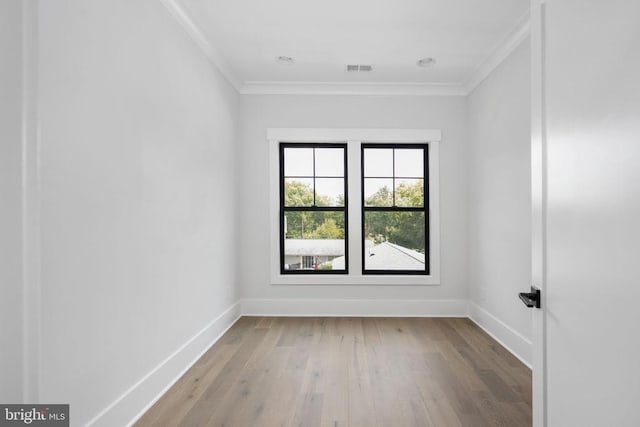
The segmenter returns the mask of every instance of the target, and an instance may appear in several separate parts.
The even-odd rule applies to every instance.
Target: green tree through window
[[[424,212],[368,212],[365,227],[365,237],[377,244],[387,241],[423,253],[425,253]],[[422,180],[412,184],[400,184],[396,190],[396,198],[397,204],[412,206],[422,206],[424,197],[424,184]],[[371,196],[366,199],[366,205],[377,206],[390,204],[393,192],[388,187],[384,186]]]

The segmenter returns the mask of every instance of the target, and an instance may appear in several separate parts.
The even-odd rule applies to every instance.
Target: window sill
[[[369,276],[341,275],[314,276],[304,275],[286,275],[276,274],[271,276],[271,285],[280,286],[440,286],[440,278],[433,275],[410,276],[396,275],[373,275]]]

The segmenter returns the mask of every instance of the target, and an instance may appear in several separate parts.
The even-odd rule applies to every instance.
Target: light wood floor
[[[442,318],[289,318],[243,317],[138,421],[137,426],[378,426],[531,426],[531,371],[468,319]]]

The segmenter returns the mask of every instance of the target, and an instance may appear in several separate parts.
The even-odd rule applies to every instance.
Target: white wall
[[[259,96],[242,96],[241,103],[240,148],[240,165],[238,173],[240,200],[240,248],[239,278],[243,298],[252,299],[412,299],[467,299],[467,241],[466,230],[467,214],[466,112],[465,99],[461,97],[396,97],[374,96]],[[443,136],[440,146],[441,220],[441,286],[293,286],[271,285],[269,275],[269,156],[266,130],[273,127],[324,128],[418,128],[441,129]]]
[[[41,118],[42,236],[42,321],[40,401],[71,403],[72,425],[83,425],[122,396],[125,403],[134,398],[123,393],[235,303],[235,228],[234,144],[238,102],[237,93],[224,81],[159,1],[60,0],[39,2],[39,93]],[[113,407],[95,421],[104,425],[122,425],[154,396],[145,393],[128,407]]]
[[[22,247],[21,192],[21,117],[22,57],[21,53],[22,33],[21,5],[19,1],[1,1],[0,6],[0,296],[0,402],[22,402],[22,262],[21,251]]]
[[[469,267],[470,310],[473,317],[524,359],[530,362],[531,313],[517,297],[517,293],[527,291],[531,280],[530,109],[530,48],[528,38],[468,96],[469,174],[469,238],[468,245]]]

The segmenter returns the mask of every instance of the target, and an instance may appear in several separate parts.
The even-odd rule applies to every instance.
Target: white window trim
[[[440,230],[439,197],[439,144],[441,140],[441,131],[425,129],[364,129],[268,128],[267,139],[269,143],[270,181],[270,276],[272,285],[417,285],[440,285]],[[349,274],[339,275],[284,275],[280,273],[279,186],[279,146],[280,142],[328,142],[347,143],[348,169],[348,191],[349,209],[348,213],[349,257]],[[427,143],[429,147],[429,191],[430,243],[430,275],[362,275],[362,243],[357,236],[361,236],[361,184],[360,169],[361,143]]]

